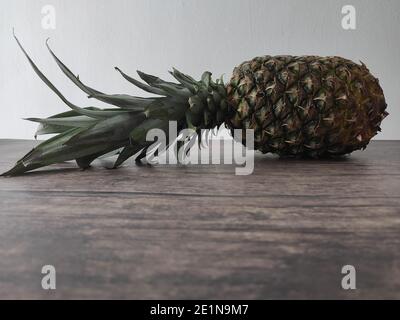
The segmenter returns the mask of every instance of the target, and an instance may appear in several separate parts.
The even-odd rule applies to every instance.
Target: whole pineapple
[[[258,57],[243,63],[234,69],[231,81],[226,86],[222,79],[212,80],[210,72],[205,72],[199,81],[174,69],[171,73],[178,83],[169,82],[138,71],[141,82],[127,75],[117,68],[124,78],[136,86],[159,97],[143,98],[120,94],[106,94],[84,85],[55,55],[48,47],[57,64],[67,77],[90,97],[108,103],[119,108],[101,109],[94,107],[81,108],[69,102],[42,73],[29,57],[16,38],[18,44],[39,76],[72,110],[43,119],[35,118],[27,119],[40,123],[37,134],[57,133],[58,135],[40,144],[17,162],[15,166],[3,175],[14,175],[62,161],[75,160],[80,168],[87,168],[94,159],[117,150],[118,157],[113,167],[118,167],[127,159],[137,154],[136,160],[141,160],[152,143],[145,140],[148,130],[156,128],[167,130],[169,121],[177,121],[178,129],[193,128],[199,133],[203,129],[212,129],[224,123],[230,129],[254,129],[254,148],[264,153],[270,152],[285,156],[302,156],[321,157],[346,154],[366,147],[370,140],[380,129],[380,123],[387,115],[384,95],[377,79],[373,77],[364,64],[359,65],[351,61],[338,57],[298,56],[268,56]]]

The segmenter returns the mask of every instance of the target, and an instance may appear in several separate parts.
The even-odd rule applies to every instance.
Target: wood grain
[[[117,170],[107,170],[98,163],[91,170],[79,171],[73,162],[57,165],[18,177],[0,179],[0,298],[53,298],[192,299],[230,299],[377,298],[400,298],[400,141],[373,141],[366,150],[338,160],[283,160],[273,156],[256,155],[254,174],[247,176],[235,176],[234,165],[138,167],[131,163]],[[36,142],[0,139],[0,170],[5,171]],[[57,288],[54,292],[41,290],[41,267],[47,264],[55,265],[57,272]],[[357,290],[344,291],[341,287],[341,267],[347,264],[354,265],[357,271]]]

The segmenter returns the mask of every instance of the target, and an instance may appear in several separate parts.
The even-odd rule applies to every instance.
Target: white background
[[[362,60],[380,80],[386,96],[390,114],[383,122],[382,131],[376,139],[400,139],[400,78],[400,0],[359,1],[283,0],[275,1],[257,0],[118,0],[0,0],[0,138],[32,138],[36,125],[20,119],[24,117],[43,117],[68,109],[35,75],[22,55],[12,37],[12,26],[30,54],[46,74],[72,102],[85,106],[92,104],[103,106],[95,101],[90,100],[63,76],[46,50],[45,39],[51,37],[50,44],[62,60],[90,86],[109,93],[144,94],[120,77],[112,67],[118,66],[130,75],[134,75],[136,69],[168,78],[167,70],[173,66],[196,77],[206,70],[211,70],[216,77],[223,73],[228,80],[234,66],[257,55],[293,54],[338,55],[357,61]],[[347,4],[355,6],[357,14],[357,30],[343,30],[341,26],[341,7]],[[56,10],[56,30],[44,30],[41,25],[43,5],[52,4]]]

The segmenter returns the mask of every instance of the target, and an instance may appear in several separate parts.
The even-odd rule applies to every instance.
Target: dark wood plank
[[[106,170],[98,162],[92,170],[81,171],[72,163],[57,165],[16,178],[0,178],[0,298],[206,298],[268,299],[273,298],[400,298],[400,141],[373,141],[367,149],[340,160],[308,161],[279,159],[273,156],[257,155],[254,174],[247,176],[235,176],[233,165],[136,167],[133,163],[116,170]],[[36,142],[0,139],[0,170],[4,171]],[[341,290],[341,266],[352,263],[357,269],[357,291]],[[57,290],[49,292],[41,289],[41,267],[46,264],[55,265],[57,272]]]

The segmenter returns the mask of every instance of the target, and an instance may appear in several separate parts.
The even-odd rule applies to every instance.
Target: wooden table
[[[283,160],[273,156],[257,155],[254,174],[247,176],[234,176],[234,166],[226,165],[198,166],[136,166],[132,163],[117,170],[106,170],[98,164],[89,171],[79,171],[73,163],[66,163],[14,178],[0,178],[0,298],[82,298],[183,299],[360,298],[400,298],[400,141],[375,141],[364,152],[357,152],[344,159],[319,161]],[[36,142],[17,140],[0,140],[0,170],[5,171]],[[56,267],[57,289],[46,291],[41,288],[41,267],[48,264]],[[343,290],[341,268],[349,264],[356,268],[356,290]]]

